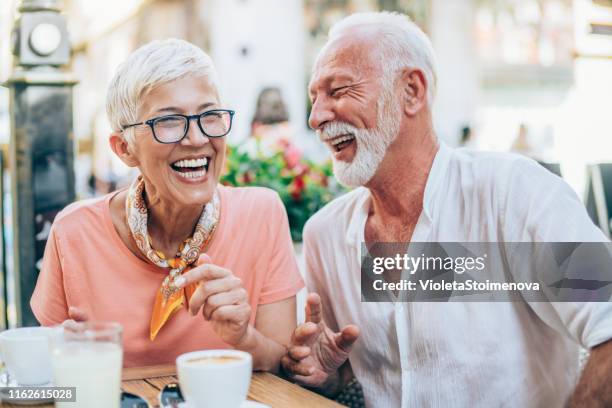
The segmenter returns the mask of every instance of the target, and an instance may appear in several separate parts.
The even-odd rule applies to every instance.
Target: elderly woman
[[[292,250],[287,218],[283,205],[275,192],[262,188],[231,188],[217,184],[224,164],[226,146],[225,137],[230,131],[234,112],[223,107],[219,94],[216,74],[210,57],[192,44],[179,40],[167,40],[148,44],[135,51],[118,70],[110,85],[107,98],[107,111],[113,130],[109,140],[112,150],[126,165],[139,168],[140,175],[130,187],[100,198],[72,204],[57,216],[47,243],[42,269],[30,304],[36,316],[42,325],[54,325],[70,319],[115,320],[123,325],[124,366],[138,366],[172,362],[181,353],[200,349],[233,348],[251,352],[255,369],[275,371],[296,324],[295,295],[303,286]]]

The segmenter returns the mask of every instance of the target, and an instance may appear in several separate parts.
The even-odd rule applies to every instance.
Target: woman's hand
[[[210,258],[205,255],[201,255],[198,261],[198,266],[190,270],[175,280],[175,286],[184,287],[195,282],[199,285],[189,301],[189,311],[194,316],[201,312],[205,320],[210,321],[214,330],[224,342],[238,348],[247,341],[251,311],[248,301],[248,294],[242,285],[242,281],[229,270],[210,263]]]
[[[70,306],[68,311],[69,319],[65,320],[62,324],[63,327],[69,330],[76,330],[76,327],[78,327],[78,323],[84,322],[90,319],[88,316],[83,310],[73,306]]]

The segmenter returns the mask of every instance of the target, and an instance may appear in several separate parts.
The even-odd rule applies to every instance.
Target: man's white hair
[[[418,68],[424,73],[427,84],[427,102],[431,107],[435,94],[437,78],[434,52],[431,42],[425,33],[406,15],[394,12],[378,12],[356,13],[341,20],[332,26],[329,32],[329,43],[335,39],[345,34],[349,31],[361,28],[374,28],[381,38],[377,38],[375,52],[379,53],[378,58],[384,66],[385,74],[383,78],[385,86],[392,86],[400,70],[409,67]]]
[[[106,101],[106,109],[108,118],[113,131],[120,132],[127,125],[137,122],[141,99],[146,93],[160,85],[179,79],[187,75],[198,75],[207,78],[218,91],[218,78],[211,58],[200,48],[186,41],[178,39],[167,39],[162,41],[153,41],[139,48],[129,55],[126,61],[119,66],[109,86]],[[124,130],[124,136],[130,143],[133,139],[133,128]]]

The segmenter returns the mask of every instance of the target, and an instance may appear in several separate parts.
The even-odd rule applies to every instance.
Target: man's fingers
[[[281,363],[286,373],[293,377],[297,375],[305,376],[309,376],[313,374],[315,370],[314,366],[310,364],[295,361],[286,355],[281,358]]]
[[[358,339],[360,332],[358,327],[354,325],[349,325],[344,327],[340,333],[336,334],[335,341],[336,345],[342,350],[346,352],[349,352],[353,345],[356,340]]]
[[[88,316],[87,313],[80,309],[76,307],[72,306],[70,306],[68,311],[69,317],[72,320],[76,322],[80,322],[88,320]]]
[[[298,326],[293,334],[292,343],[297,346],[311,345],[315,341],[316,337],[319,333],[319,329],[317,325],[311,322],[307,322]]]
[[[311,348],[307,346],[293,346],[288,349],[288,354],[290,358],[296,361],[297,361],[301,360],[309,356],[311,352]]]
[[[312,322],[316,324],[320,323],[322,319],[322,309],[321,300],[319,295],[315,293],[310,293],[307,298],[306,313],[306,322]]]
[[[223,278],[232,274],[229,270],[209,263],[195,267],[174,280],[175,286],[181,288],[193,283]]]

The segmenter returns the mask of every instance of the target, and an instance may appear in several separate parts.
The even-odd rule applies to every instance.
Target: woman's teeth
[[[171,165],[172,169],[181,176],[185,178],[192,179],[196,179],[204,176],[208,169],[208,158],[206,157],[195,159],[188,159],[180,160],[176,162]]]
[[[200,167],[205,166],[208,162],[207,158],[203,156],[203,158],[187,160],[181,160],[174,163],[173,165],[177,167]]]
[[[204,176],[206,173],[205,169],[201,171],[183,172],[179,173],[182,174],[180,175],[186,178],[198,178]]]

